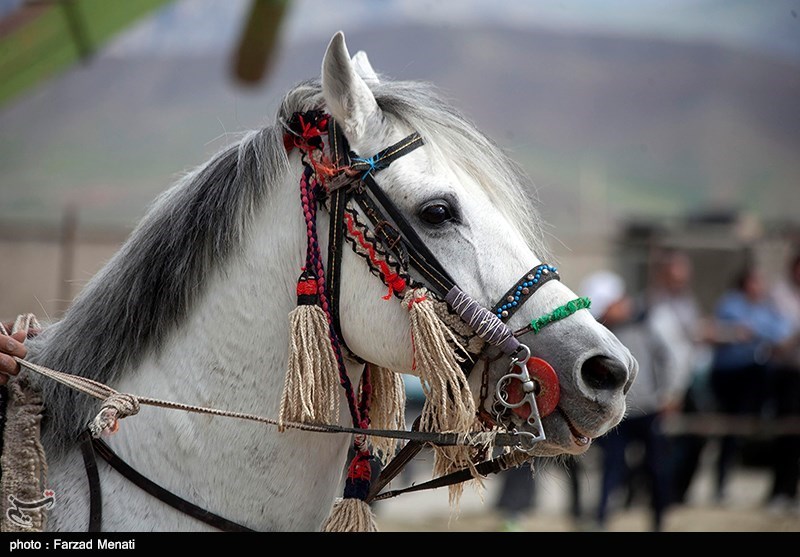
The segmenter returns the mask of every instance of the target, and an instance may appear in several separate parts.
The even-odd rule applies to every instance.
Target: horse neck
[[[225,269],[207,278],[207,290],[182,327],[171,335],[161,353],[146,356],[139,368],[126,375],[115,388],[127,392],[277,418],[284,380],[289,332],[287,315],[295,305],[296,280],[302,266],[306,243],[297,183],[299,166],[277,187],[253,222],[242,252],[231,259]],[[207,509],[257,529],[316,529],[323,520],[340,485],[349,437],[292,431],[280,433],[269,425],[149,408],[122,422],[120,430],[109,442],[135,468],[162,485],[191,500],[201,499]],[[183,518],[150,510],[157,529],[181,526]],[[341,422],[347,422],[348,411],[342,402]],[[106,504],[106,514],[113,523],[115,511]],[[137,529],[144,526],[138,523],[129,525]]]

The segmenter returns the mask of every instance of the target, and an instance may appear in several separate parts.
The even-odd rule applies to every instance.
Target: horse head
[[[329,46],[322,66],[322,93],[327,111],[340,123],[353,152],[366,157],[397,143],[416,131],[425,143],[374,175],[375,180],[458,287],[485,308],[493,308],[514,285],[534,291],[532,280],[555,270],[543,262],[544,254],[539,217],[529,197],[530,185],[514,163],[494,144],[429,89],[417,85],[382,82],[362,51],[351,59],[342,34],[336,34]],[[533,373],[537,391],[556,388],[561,394],[540,424],[530,420],[530,410],[504,411],[505,425],[522,431],[544,429],[547,439],[533,448],[536,454],[584,453],[591,441],[619,423],[625,411],[625,395],[636,375],[637,363],[626,348],[586,310],[579,310],[539,330],[531,330],[530,322],[576,300],[577,295],[560,281],[548,280],[522,303],[515,303],[513,287],[508,300],[515,310],[506,321],[511,330],[529,329],[517,337],[535,357],[550,364],[557,374],[557,386]],[[339,306],[342,334],[350,351],[365,360],[401,373],[417,374],[407,308],[382,298],[387,290],[358,256],[348,250],[343,256]],[[499,418],[497,399],[514,395],[496,390],[501,377],[509,373],[509,359],[498,357],[498,348],[490,346],[467,357],[477,361],[468,381],[478,410],[490,419]],[[393,93],[399,87],[406,93],[401,100]],[[524,280],[529,271],[539,272]]]

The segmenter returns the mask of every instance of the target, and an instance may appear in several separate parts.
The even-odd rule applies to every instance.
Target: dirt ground
[[[800,514],[790,515],[777,515],[759,508],[730,508],[710,506],[685,506],[671,509],[666,519],[664,532],[800,532]],[[392,532],[444,531],[495,532],[506,531],[507,527],[499,514],[487,506],[486,512],[464,511],[457,519],[449,520],[447,516],[421,518],[380,516],[378,523],[381,531]],[[587,523],[577,524],[565,515],[532,511],[516,524],[516,530],[532,532],[557,532],[596,531]],[[648,532],[647,509],[639,507],[618,512],[612,518],[606,529],[611,532]]]
[[[765,505],[771,479],[766,469],[738,467],[732,474],[726,499],[719,504],[712,499],[713,474],[712,455],[707,455],[689,492],[686,504],[671,507],[665,518],[664,530],[668,532],[800,532],[800,505],[778,511]],[[379,529],[390,532],[495,532],[512,530],[511,525],[494,507],[503,480],[501,476],[486,480],[482,498],[473,488],[465,490],[458,515],[450,515],[446,490],[414,493],[377,503],[376,512]],[[536,491],[531,508],[513,523],[513,531],[550,532],[599,531],[592,519],[599,490],[599,469],[591,459],[581,475],[582,518],[576,521],[568,513],[570,489],[565,470],[557,466],[550,466],[536,473]],[[650,514],[646,492],[634,497],[629,507],[619,497],[613,499],[606,530],[613,532],[647,532],[650,527]],[[429,462],[416,462],[412,479],[418,483],[429,478]]]

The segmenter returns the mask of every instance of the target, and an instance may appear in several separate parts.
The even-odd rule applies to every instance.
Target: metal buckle
[[[390,251],[394,251],[396,247],[402,238],[401,234],[395,229],[393,225],[384,219],[379,221],[375,227],[373,232],[377,238],[381,239],[384,244]],[[391,230],[391,234],[386,231]],[[381,233],[382,238],[378,238]]]

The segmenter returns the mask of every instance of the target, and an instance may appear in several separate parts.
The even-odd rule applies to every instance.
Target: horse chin
[[[545,431],[546,438],[535,445],[531,454],[535,456],[546,457],[552,457],[566,454],[575,455],[580,455],[588,451],[595,439],[602,436],[619,423],[624,412],[617,418],[611,420],[603,425],[585,429],[575,423],[579,420],[572,420],[563,409],[559,406],[556,411],[542,419],[542,425]],[[519,425],[521,430],[530,429],[527,425]]]
[[[590,447],[595,437],[583,434],[576,429],[561,412],[558,411],[542,420],[542,424],[545,430],[546,439],[537,444],[535,453],[539,456],[556,456],[564,454],[579,455],[585,453]]]
[[[577,455],[583,454],[588,450],[592,443],[593,439],[583,436],[576,437],[570,430],[563,421],[557,423],[545,424],[546,439],[535,444],[531,454],[540,457],[553,457],[566,454]]]

